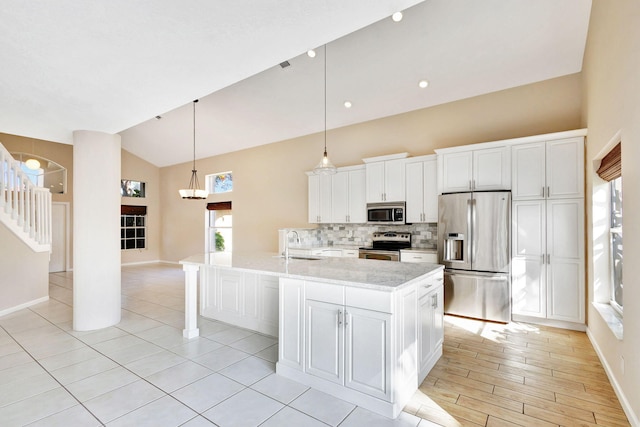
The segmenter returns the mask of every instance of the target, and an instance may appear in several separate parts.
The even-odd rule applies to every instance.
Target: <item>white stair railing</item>
[[[11,230],[35,251],[50,251],[51,239],[51,194],[49,189],[36,186],[22,170],[19,162],[14,159],[2,144],[0,144],[0,219]]]

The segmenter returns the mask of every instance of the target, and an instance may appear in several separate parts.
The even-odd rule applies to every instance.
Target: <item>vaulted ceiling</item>
[[[89,2],[2,0],[3,22],[0,31],[0,132],[72,144],[72,130],[85,129],[122,134],[122,147],[160,167],[188,161],[192,158],[192,100],[197,98],[197,158],[205,157],[318,132],[325,128],[324,68],[326,59],[326,126],[334,128],[462,99],[581,71],[591,5],[591,0],[388,0],[371,2],[367,0],[266,0],[259,2],[230,2],[194,0],[188,2],[103,0]],[[389,15],[398,10],[405,12],[401,22],[393,22]],[[315,47],[317,56],[311,59],[305,52]],[[428,79],[429,87],[420,89],[417,82]],[[353,102],[350,109],[343,107],[346,100]],[[283,60],[291,65],[282,69]]]

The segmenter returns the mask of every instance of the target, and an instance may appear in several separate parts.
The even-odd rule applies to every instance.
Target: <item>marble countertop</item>
[[[194,255],[180,261],[184,265],[210,266],[276,276],[309,280],[314,280],[330,283],[386,291],[390,292],[411,285],[425,276],[442,270],[443,266],[438,264],[424,263],[405,263],[354,258],[332,257],[321,257],[313,260],[297,259],[293,258],[286,260],[273,253],[213,253]]]
[[[298,245],[292,245],[288,248],[291,250],[315,250],[320,249],[324,250],[326,249],[353,250],[357,250],[364,245]]]

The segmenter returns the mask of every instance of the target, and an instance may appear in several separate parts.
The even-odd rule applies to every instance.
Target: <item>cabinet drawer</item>
[[[317,282],[307,281],[305,286],[306,298],[307,299],[343,305],[345,300],[344,295],[344,286],[321,283]]]
[[[342,250],[342,256],[345,257],[351,257],[358,258],[359,256],[359,251],[357,250]]]
[[[422,298],[423,296],[428,294],[432,292],[443,285],[444,281],[442,273],[437,274],[437,275],[429,277],[423,281],[418,284],[418,298]]]
[[[392,313],[391,292],[376,291],[368,289],[349,287],[345,287],[346,303],[347,306],[371,310],[388,313]]]
[[[428,263],[437,263],[437,253],[418,253],[410,251],[401,251],[401,262],[405,262]]]

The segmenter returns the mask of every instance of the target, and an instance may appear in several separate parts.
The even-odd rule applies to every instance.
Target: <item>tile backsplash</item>
[[[399,226],[379,226],[363,224],[319,224],[318,228],[308,229],[287,229],[294,230],[298,233],[301,246],[318,246],[349,245],[362,247],[367,246],[371,246],[371,242],[372,233],[378,231],[386,231],[409,232],[412,234],[412,247],[422,249],[436,249],[437,243],[437,223],[424,223]],[[296,244],[295,237],[289,234],[290,244]]]

